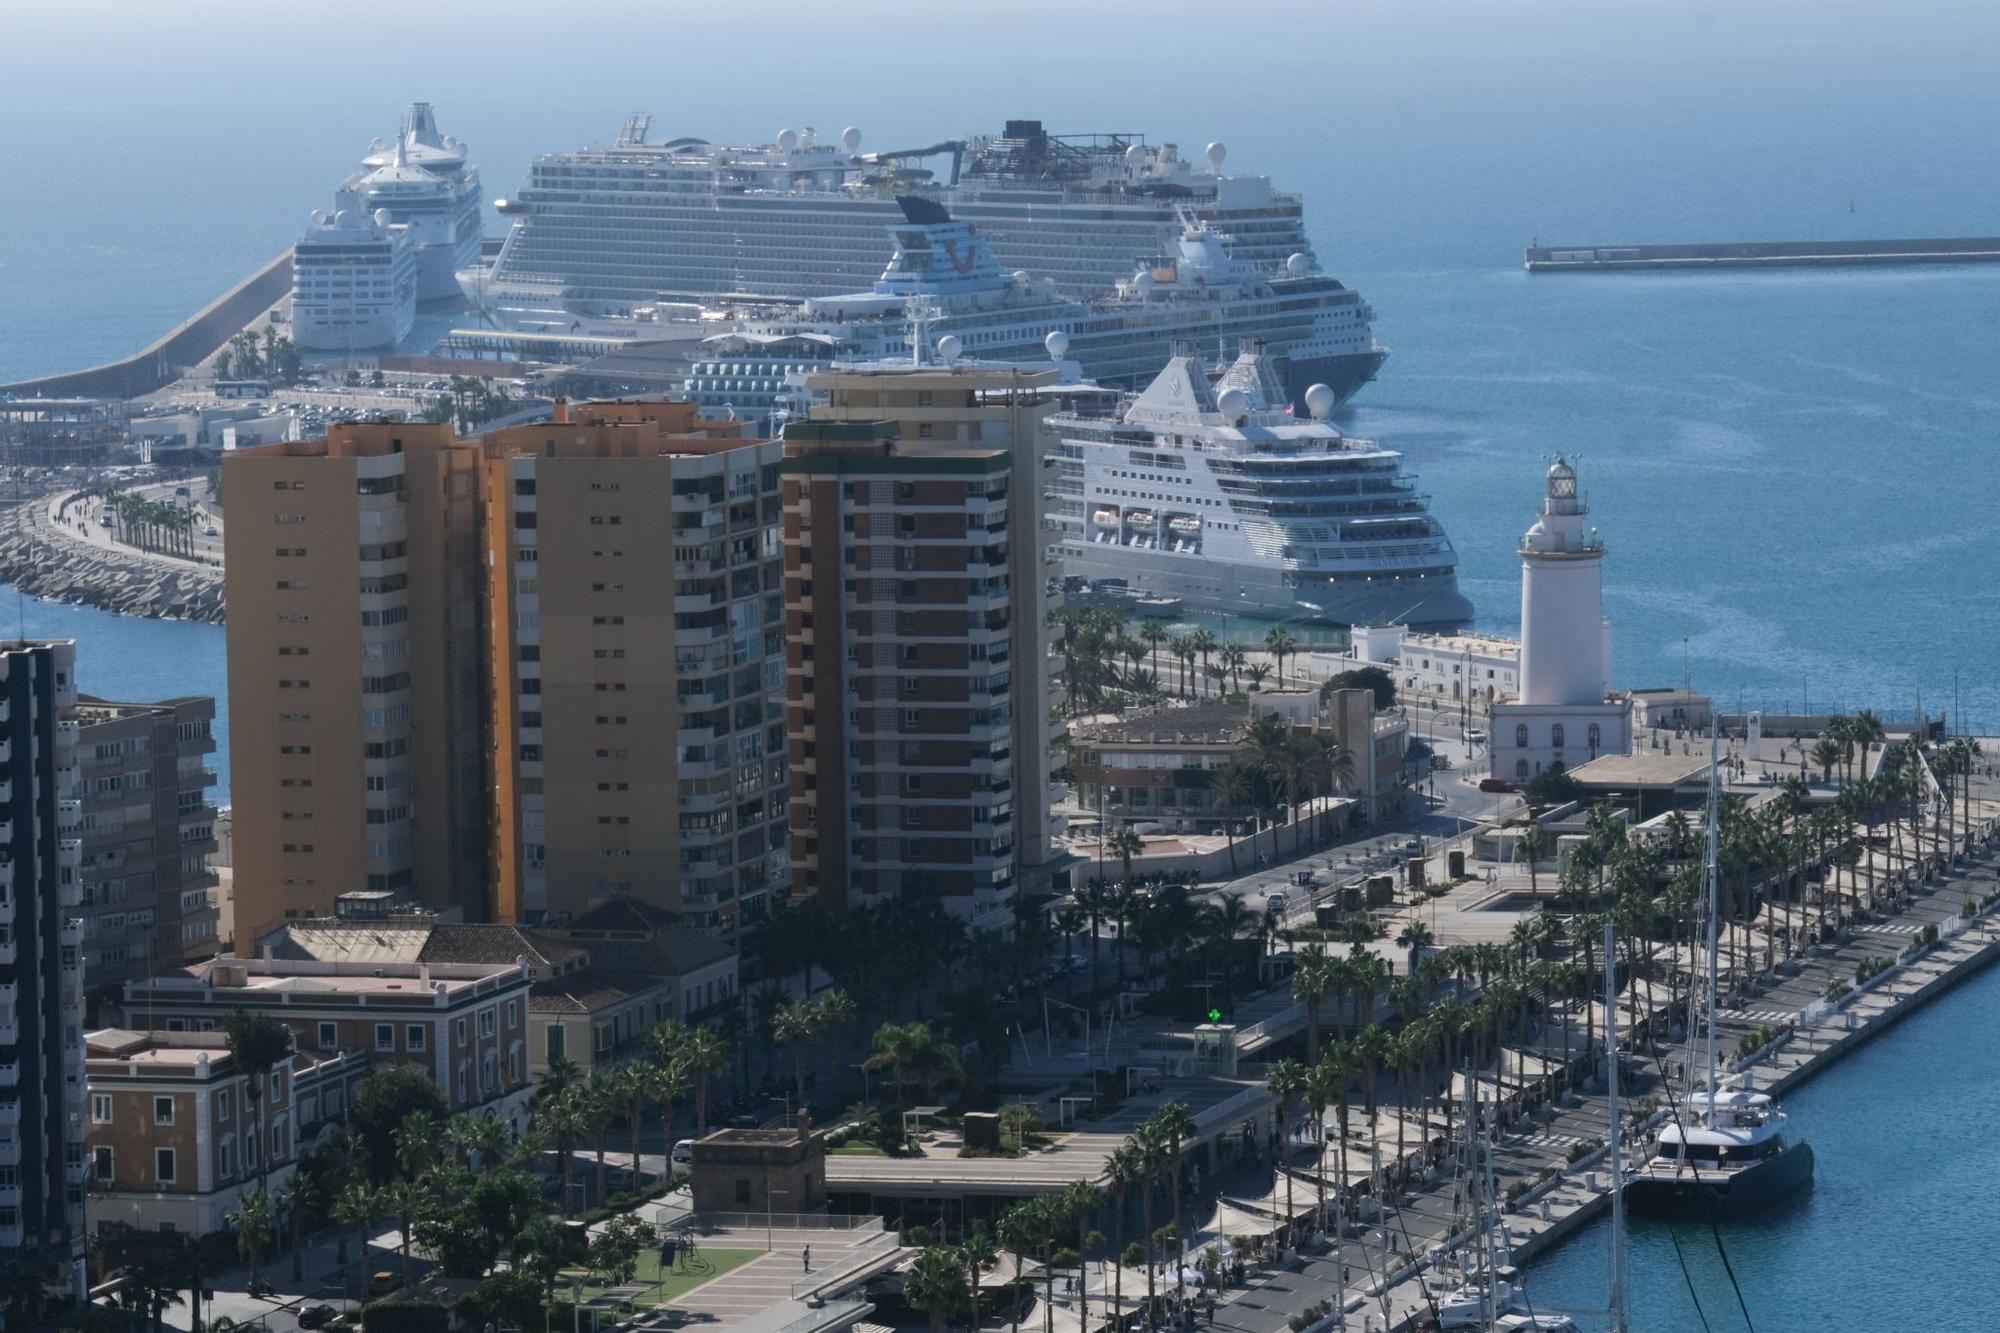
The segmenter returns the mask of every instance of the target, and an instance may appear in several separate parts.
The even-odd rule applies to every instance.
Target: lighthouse
[[[1524,534],[1518,553],[1522,563],[1520,688],[1515,698],[1492,708],[1492,776],[1520,781],[1575,766],[1605,754],[1630,752],[1630,701],[1611,691],[1610,625],[1603,613],[1604,540],[1591,524],[1574,462],[1559,456],[1548,469],[1540,511]]]

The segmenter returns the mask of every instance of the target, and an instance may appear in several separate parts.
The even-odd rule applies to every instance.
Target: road
[[[176,564],[220,565],[223,557],[222,514],[210,496],[208,479],[202,475],[188,478],[155,482],[124,489],[125,493],[137,495],[151,501],[189,508],[193,511],[192,557],[133,546],[119,539],[116,524],[108,523],[102,503],[93,498],[71,499],[71,492],[50,499],[43,516],[58,535],[98,548]]]

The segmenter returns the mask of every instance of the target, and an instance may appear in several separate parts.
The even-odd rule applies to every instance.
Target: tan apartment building
[[[233,873],[237,930],[247,940],[284,915],[325,913],[341,892],[374,888],[481,918],[487,896],[479,642],[478,453],[441,425],[382,422],[335,426],[323,440],[272,444],[226,456],[228,647],[234,815]]]
[[[262,1178],[274,1196],[299,1159],[327,1129],[342,1122],[367,1058],[350,1052],[320,1055],[299,1051],[267,1073],[255,1099],[221,1032],[142,1032],[108,1028],[88,1033],[85,1065],[89,1111],[86,1132],[88,1175],[87,1224],[93,1235],[106,1225],[203,1235],[222,1229],[236,1200]]]
[[[918,366],[884,363],[839,368],[815,374],[807,381],[816,398],[808,416],[815,421],[891,421],[904,445],[1006,452],[1013,480],[1007,493],[1007,574],[1013,612],[1007,660],[1014,725],[1013,763],[1019,795],[1014,812],[1015,853],[1024,893],[1045,893],[1058,862],[1050,813],[1050,774],[1060,765],[1051,752],[1064,727],[1053,707],[1061,675],[1061,570],[1050,528],[1052,507],[1042,467],[1055,441],[1045,430],[1046,419],[1060,408],[1058,370],[960,359],[946,365]]]
[[[744,436],[738,423],[699,421],[689,403],[657,400],[558,404],[554,421],[493,431],[482,437],[489,601],[487,670],[493,706],[495,915],[500,921],[560,922],[624,895],[679,914],[686,924],[730,933],[763,920],[787,880],[779,464],[783,445]]]
[[[171,699],[155,704],[117,702],[81,694],[76,712],[79,779],[83,841],[81,873],[86,1017],[92,1019],[99,999],[116,996],[124,982],[217,951],[216,877],[207,860],[215,848],[215,810],[207,794],[217,778],[212,767],[214,700],[207,696]]]
[[[1016,817],[1019,794],[1013,665],[1018,648],[1009,575],[1011,455],[1005,450],[903,443],[892,422],[804,421],[787,426],[785,473],[786,612],[794,899],[815,898],[835,910],[868,905],[905,892],[929,894],[976,929],[1007,930],[1019,888]]]
[[[175,1033],[220,1031],[225,1017],[238,1010],[271,1016],[290,1027],[297,1050],[318,1057],[344,1052],[362,1055],[374,1064],[411,1065],[428,1071],[444,1095],[449,1111],[501,1116],[521,1128],[530,1091],[527,1057],[527,1003],[532,980],[527,962],[433,963],[368,959],[345,961],[276,957],[268,948],[255,957],[225,956],[127,985],[123,1005],[124,1024]]]

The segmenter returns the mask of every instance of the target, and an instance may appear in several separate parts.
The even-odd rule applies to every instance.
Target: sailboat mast
[[[1716,1016],[1719,981],[1718,956],[1719,889],[1719,750],[1717,726],[1712,719],[1706,819],[1708,895],[1707,916],[1706,1072],[1707,1107],[1704,1122],[1709,1129],[1715,1128],[1717,1084]]]
[[[1617,990],[1614,924],[1608,913],[1604,922],[1606,1026],[1608,1051],[1609,1155],[1611,1175],[1611,1205],[1612,1219],[1610,1299],[1611,1333],[1626,1333],[1625,1294],[1625,1203],[1623,1195],[1624,1176],[1619,1076]]]

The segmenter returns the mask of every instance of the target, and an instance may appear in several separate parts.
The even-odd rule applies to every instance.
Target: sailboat
[[[1789,1139],[1787,1116],[1768,1094],[1745,1088],[1723,1089],[1717,1078],[1716,1017],[1718,983],[1719,856],[1718,852],[1719,786],[1716,734],[1712,730],[1707,811],[1707,970],[1705,990],[1706,1078],[1661,1129],[1652,1156],[1624,1185],[1624,1200],[1633,1212],[1664,1217],[1723,1218],[1749,1213],[1812,1183],[1815,1157],[1808,1141]]]

